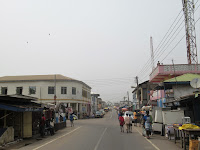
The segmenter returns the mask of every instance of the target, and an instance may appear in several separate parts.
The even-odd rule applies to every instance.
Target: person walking
[[[71,127],[74,126],[74,122],[73,124],[74,118],[72,114],[70,114],[70,117]]]
[[[44,115],[43,113],[40,121],[40,131],[41,137],[44,137],[45,131],[45,127],[46,119]]]
[[[130,119],[127,113],[124,120],[125,122],[127,134],[129,131],[129,129]]]
[[[149,115],[149,111],[146,111],[146,114],[143,119],[144,121],[144,126],[146,131],[146,135],[147,139],[151,138],[148,136],[151,134],[152,124],[152,117],[153,116]]]
[[[137,126],[137,114],[136,109],[133,114],[134,114],[134,126]]]
[[[125,125],[124,118],[122,116],[122,114],[120,114],[119,119],[120,126],[121,132],[124,132],[124,123]]]
[[[132,133],[132,122],[133,120],[130,113],[129,115],[129,121],[130,119],[129,128],[129,132]]]

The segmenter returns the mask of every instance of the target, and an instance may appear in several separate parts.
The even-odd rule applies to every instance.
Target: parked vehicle
[[[108,112],[109,110],[108,106],[107,108],[106,106],[104,109],[105,112]]]
[[[97,111],[95,114],[95,118],[102,118],[103,117],[103,113],[101,111]]]
[[[132,111],[125,111],[123,117],[125,120],[126,114],[131,115],[131,117],[133,121],[132,122],[134,121],[134,116]],[[130,116],[129,115],[129,117],[130,117]]]
[[[104,116],[105,114],[105,113],[104,109],[99,110],[103,113]]]

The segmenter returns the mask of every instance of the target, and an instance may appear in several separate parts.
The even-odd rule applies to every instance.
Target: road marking
[[[160,150],[156,145],[152,143],[149,139],[145,138],[156,150]],[[138,130],[139,129],[133,128],[137,130],[137,132],[143,136],[142,133]]]
[[[98,141],[94,149],[95,150],[97,150],[100,143],[103,137],[103,136],[105,133],[107,129],[108,128],[105,128]]]
[[[111,113],[110,120],[112,118],[112,114]]]
[[[81,127],[82,126],[78,127],[75,129],[61,136],[46,143],[32,150],[36,150],[40,149],[40,148],[45,146],[63,137],[70,134],[75,131],[81,128]]]

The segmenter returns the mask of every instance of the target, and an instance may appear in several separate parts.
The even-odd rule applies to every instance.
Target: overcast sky
[[[139,76],[139,82],[145,81],[148,77],[151,68],[144,71],[140,72],[142,68],[150,58],[150,36],[152,36],[155,50],[182,8],[182,0],[86,0],[0,0],[0,50],[1,54],[0,65],[0,76],[51,74],[60,74],[83,81],[92,87],[92,91],[100,94],[103,100],[117,101],[122,99],[127,93],[127,91],[131,92],[131,85],[135,86],[134,76]],[[155,59],[156,63],[159,59],[163,64],[171,64],[173,58],[175,63],[187,63],[186,46],[185,37],[165,60],[161,61],[176,44],[186,32],[184,27],[179,34],[161,57]],[[197,42],[199,41],[200,29],[200,21],[196,24]],[[200,8],[198,8],[195,14],[196,21],[199,17]],[[195,5],[199,6],[200,2]]]

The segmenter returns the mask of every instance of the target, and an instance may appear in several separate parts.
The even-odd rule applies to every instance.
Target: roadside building
[[[105,101],[102,101],[102,108],[103,110],[106,106],[107,108],[107,105]]]
[[[0,141],[0,145],[6,143],[13,141],[14,139],[23,138],[28,138],[32,137],[33,134],[35,134],[39,133],[39,127],[38,127],[40,120],[43,108],[41,108],[41,105],[35,102],[37,99],[33,97],[21,95],[0,95]]]
[[[180,76],[164,81],[164,85],[163,85],[165,89],[166,101],[163,105],[168,106],[166,107],[171,107],[171,109],[175,109],[180,108],[183,110],[184,110],[184,115],[191,118],[191,122],[199,124],[200,122],[200,116],[197,114],[200,114],[200,103],[199,99],[200,99],[199,95],[199,91],[198,88],[193,88],[190,84],[190,83],[193,79],[198,78],[200,79],[200,75],[196,74],[185,74]]]
[[[90,114],[91,106],[91,94],[90,96],[91,91],[91,87],[84,83],[84,82],[77,80],[58,74],[59,75],[40,75],[18,76],[8,76],[0,77],[0,80],[1,94],[10,95],[14,94],[31,96],[34,97],[38,98],[38,103],[56,103],[54,102],[64,103],[67,107],[71,107],[75,113],[76,111],[82,119],[82,114],[84,113]]]
[[[98,109],[98,101],[97,101],[99,96],[101,95],[99,94],[91,94],[91,103],[92,113],[95,113]]]
[[[97,100],[98,110],[102,109],[102,99],[101,98],[97,98]]]
[[[146,81],[142,83],[141,83],[132,91],[133,95],[133,101],[135,106],[134,107],[135,109],[139,109],[143,107],[143,106],[152,105],[157,105],[157,102],[151,101],[150,101],[152,96],[150,92],[157,84],[153,83],[155,84],[148,82],[150,81]]]

